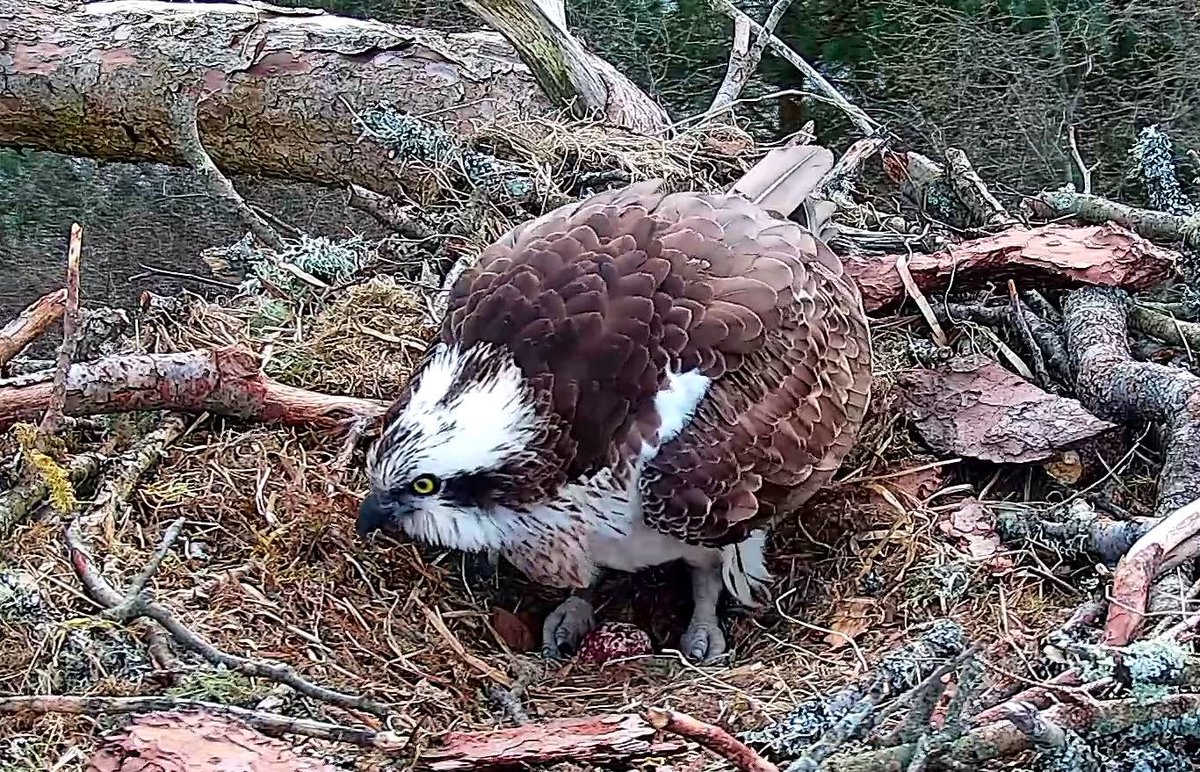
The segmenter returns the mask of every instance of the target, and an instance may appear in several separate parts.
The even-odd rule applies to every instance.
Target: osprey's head
[[[356,530],[363,536],[385,527],[394,527],[425,543],[470,551],[495,549],[505,544],[507,531],[514,526],[513,503],[528,500],[528,491],[522,491],[524,471],[540,462],[536,447],[541,421],[529,384],[507,350],[480,342],[465,351],[440,342],[411,378],[406,392],[390,409],[380,437],[368,453],[366,471],[371,488],[360,508]]]

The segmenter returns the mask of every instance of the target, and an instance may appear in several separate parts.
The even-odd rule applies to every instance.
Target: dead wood
[[[982,357],[959,357],[937,370],[919,370],[902,374],[898,383],[904,387],[904,406],[917,431],[933,451],[943,456],[963,456],[998,463],[1026,463],[1051,459],[1058,450],[1115,428],[1114,424],[1098,419],[1082,407],[1078,401],[1048,393],[994,362]]]
[[[428,750],[422,756],[421,766],[439,772],[570,762],[592,764],[627,760],[641,756],[679,753],[687,747],[682,742],[655,740],[657,730],[642,717],[634,714],[610,714],[577,718],[562,719],[490,732],[463,733],[456,732],[445,735],[438,746]]]
[[[996,235],[952,245],[937,254],[914,254],[908,258],[908,268],[917,286],[924,292],[943,290],[952,283],[957,291],[1013,279],[1026,286],[1059,287],[1079,283],[1139,290],[1154,286],[1170,277],[1178,259],[1175,252],[1155,245],[1118,225],[1105,224],[1096,226],[1049,225],[1031,229],[1009,229]],[[901,256],[887,255],[846,259],[846,271],[859,283],[867,310],[879,310],[906,298],[902,279],[895,268]]]
[[[1200,351],[1200,325],[1194,322],[1184,321],[1135,303],[1129,309],[1129,322],[1132,327],[1142,333],[1152,336],[1172,345],[1186,347],[1192,355]]]
[[[62,318],[66,307],[67,290],[63,288],[43,296],[27,307],[15,318],[0,330],[0,367],[5,365]]]
[[[67,262],[66,303],[63,318],[63,337],[59,347],[50,396],[40,427],[43,432],[54,434],[62,424],[66,399],[68,373],[77,347],[79,331],[80,293],[80,265],[82,241],[82,228],[76,223],[71,226]]]
[[[282,251],[284,246],[280,236],[270,224],[247,204],[227,177],[221,172],[205,149],[199,133],[198,122],[199,102],[203,97],[198,94],[177,93],[172,95],[168,116],[179,152],[186,163],[195,170],[212,198],[229,206],[243,223],[259,241],[277,251]]]
[[[710,0],[710,4],[718,11],[734,19],[744,19],[755,33],[766,40],[766,45],[778,56],[796,67],[821,94],[846,115],[857,128],[866,136],[873,136],[880,130],[880,126],[859,107],[845,97],[815,68],[766,28],[749,17],[728,0]]]
[[[1119,421],[1149,420],[1163,425],[1163,464],[1158,480],[1156,514],[1165,520],[1139,540],[1119,564],[1114,579],[1113,601],[1106,626],[1106,643],[1120,646],[1132,639],[1142,622],[1149,592],[1149,580],[1184,557],[1182,552],[1169,556],[1170,551],[1185,544],[1190,535],[1178,532],[1179,525],[1171,517],[1200,506],[1200,391],[1200,378],[1183,370],[1153,363],[1135,361],[1130,354],[1127,333],[1128,297],[1115,289],[1094,287],[1071,292],[1064,304],[1065,329],[1077,379],[1077,392],[1082,403],[1102,418]],[[1187,526],[1200,528],[1200,521]]]
[[[1060,704],[1038,713],[1035,720],[1060,728],[1096,733],[1102,736],[1117,734],[1136,726],[1156,720],[1178,718],[1200,710],[1200,694],[1177,694],[1152,702],[1136,699],[1073,702]],[[1035,738],[1018,727],[1009,713],[1008,719],[978,727],[951,744],[944,752],[943,758],[963,764],[977,764],[995,759],[1012,756],[1035,747]],[[917,748],[916,742],[857,755],[848,755],[829,759],[825,768],[829,772],[905,772]],[[1034,720],[1023,722],[1034,727]]]
[[[319,701],[385,718],[392,713],[391,709],[365,696],[340,692],[311,682],[286,664],[262,659],[252,659],[224,652],[183,623],[170,610],[151,599],[145,587],[153,572],[179,535],[182,525],[167,528],[155,555],[124,594],[118,592],[96,568],[81,535],[80,523],[76,520],[66,529],[64,537],[71,565],[89,595],[103,607],[107,616],[114,621],[129,624],[141,619],[153,620],[169,633],[175,642],[200,656],[213,665],[222,666],[249,677],[261,677],[290,687],[298,693]]]
[[[0,113],[0,144],[115,160],[189,165],[172,129],[170,92],[206,96],[197,111],[198,134],[214,163],[226,173],[270,175],[342,187],[354,183],[388,195],[424,177],[419,164],[436,162],[425,136],[414,130],[407,146],[397,149],[364,137],[355,116],[379,102],[390,102],[397,111],[430,117],[418,124],[463,135],[501,114],[550,115],[555,110],[512,49],[499,35],[484,33],[452,34],[318,13],[301,14],[263,4],[187,3],[129,0],[87,5],[66,5],[45,0],[0,0],[0,23],[7,31],[4,108]]]
[[[1144,209],[1123,204],[1095,195],[1064,190],[1042,192],[1028,201],[1033,213],[1046,217],[1074,216],[1091,223],[1114,222],[1146,238],[1167,242],[1182,242],[1194,248],[1200,248],[1200,226],[1195,217],[1189,217],[1156,210]]]
[[[776,0],[762,26],[757,31],[751,44],[750,36],[752,19],[744,15],[732,15],[735,27],[727,72],[706,114],[712,115],[733,105],[758,66],[767,45],[777,26],[793,0]]]
[[[952,147],[946,149],[946,179],[957,198],[981,223],[983,227],[1008,227],[1018,224],[1018,220],[1010,214],[988,189],[971,163],[966,153],[959,148]]]
[[[669,129],[671,122],[663,108],[610,64],[586,50],[567,28],[563,0],[463,0],[463,4],[502,34],[516,49],[548,97],[556,104],[582,118],[602,117],[615,126],[646,135],[662,135]]]
[[[259,356],[239,347],[226,347],[212,350],[198,350],[169,354],[115,355],[91,362],[72,364],[66,382],[65,414],[75,416],[148,410],[170,410],[193,413],[209,412],[243,419],[336,429],[348,419],[378,419],[387,405],[358,398],[328,395],[280,383],[262,374]],[[26,385],[0,386],[0,430],[39,414],[50,402],[52,385],[43,381]]]
[[[4,539],[18,526],[22,524],[45,500],[50,491],[50,482],[44,475],[36,474],[33,479],[22,483],[0,494],[0,539]],[[66,478],[73,487],[79,486],[97,475],[108,460],[102,454],[89,452],[75,455],[65,465]]]
[[[134,719],[130,726],[191,728],[199,724],[207,724],[210,728],[221,719],[226,719],[219,736],[230,737],[228,730],[241,723],[271,736],[286,734],[347,743],[387,751],[404,746],[405,738],[392,732],[356,728],[224,704],[162,695],[151,695],[127,697],[58,695],[16,695],[0,697],[0,714],[12,715],[27,714],[66,714],[96,716],[141,713],[145,714]],[[114,744],[128,748],[129,733],[109,739],[99,752],[103,756]],[[204,759],[194,746],[184,751],[195,760]],[[184,742],[190,738],[175,738]]]
[[[381,223],[400,235],[417,240],[432,239],[436,237],[435,231],[421,219],[420,213],[406,209],[390,197],[368,190],[357,185],[349,185],[348,190],[347,205],[369,214]]]
[[[698,743],[731,763],[735,768],[744,772],[778,772],[778,767],[763,758],[756,752],[721,728],[679,712],[664,708],[651,708],[649,712],[649,722],[658,730],[671,732],[684,738]]]

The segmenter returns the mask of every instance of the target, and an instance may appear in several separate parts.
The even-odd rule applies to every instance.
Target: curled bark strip
[[[664,755],[681,752],[686,746],[680,742],[655,741],[656,729],[641,717],[633,714],[611,714],[578,718],[561,719],[490,732],[451,733],[443,737],[441,745],[424,753],[421,765],[437,772],[456,772],[460,770],[485,769],[565,762],[596,764],[652,754]]]
[[[1024,286],[1060,287],[1075,284],[1089,284],[1138,290],[1153,287],[1171,276],[1178,258],[1175,252],[1155,245],[1125,229],[1111,223],[1097,226],[1048,225],[1032,229],[1010,229],[996,235],[952,245],[937,254],[914,254],[908,257],[908,269],[918,288],[928,293],[946,288],[952,281],[955,289],[969,289],[980,284],[1016,279]],[[846,271],[859,283],[867,311],[879,310],[905,298],[904,284],[896,269],[899,255],[886,255],[846,260]]]
[[[22,311],[19,315],[0,330],[0,367],[5,364],[28,346],[62,318],[66,307],[67,289],[61,289],[41,297]]]
[[[685,738],[696,742],[725,759],[741,772],[778,772],[778,766],[764,759],[760,755],[720,727],[698,720],[688,715],[664,708],[651,708],[649,712],[649,721],[656,729],[668,731]]]
[[[1180,549],[1200,524],[1190,508],[1200,506],[1200,377],[1180,369],[1132,359],[1126,333],[1128,297],[1110,288],[1090,287],[1071,292],[1064,304],[1065,330],[1077,377],[1076,390],[1082,403],[1103,419],[1125,421],[1137,419],[1159,422],[1164,426],[1163,466],[1159,475],[1156,513],[1165,520],[1140,539],[1117,566],[1111,603],[1104,641],[1112,645],[1125,645],[1137,631],[1145,612],[1150,582],[1160,572],[1184,557]]]
[[[387,405],[369,400],[323,394],[280,383],[261,373],[259,356],[236,346],[209,350],[197,350],[168,354],[122,355],[71,365],[66,382],[65,414],[75,416],[148,410],[171,410],[194,413],[206,411],[244,419],[332,429],[340,427],[346,419],[366,419],[374,421],[381,417]],[[0,430],[39,414],[50,402],[52,384],[46,382],[0,387]]]

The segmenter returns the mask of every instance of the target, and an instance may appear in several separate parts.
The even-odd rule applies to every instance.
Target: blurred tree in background
[[[1200,5],[1193,0],[1104,1],[1096,0],[794,0],[777,35],[811,61],[836,86],[915,149],[935,157],[948,145],[962,146],[997,192],[1031,191],[1082,180],[1068,140],[1073,130],[1084,162],[1093,166],[1096,191],[1140,204],[1140,189],[1127,180],[1128,152],[1140,127],[1157,122],[1171,135],[1180,154],[1182,180],[1191,185],[1198,167],[1185,150],[1200,150]],[[137,260],[150,259],[161,265],[196,266],[198,249],[229,240],[238,228],[230,213],[213,211],[187,171],[66,159],[48,154],[0,153],[0,260],[32,278],[0,292],[0,312],[31,300],[58,280],[61,245],[73,218],[88,223],[92,266],[108,266],[104,280],[90,289],[128,292],[125,278],[138,272]],[[660,99],[677,121],[706,110],[725,71],[732,24],[703,0],[568,0],[568,21],[585,42]],[[814,118],[820,141],[841,148],[851,140],[850,126],[838,112],[810,98],[772,94],[806,88],[792,66],[768,53],[745,92],[737,117],[762,140],[776,139]],[[311,231],[342,235],[347,220],[369,229],[370,224],[345,212],[339,192],[275,182],[237,180],[251,200]],[[457,4],[439,0],[282,0],[283,4],[321,7],[335,13],[451,30],[478,29],[479,21]],[[758,20],[765,18],[773,0],[739,0],[739,7]]]

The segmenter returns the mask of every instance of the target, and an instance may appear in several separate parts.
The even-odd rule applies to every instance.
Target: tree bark
[[[19,316],[0,329],[0,366],[2,366],[22,351],[47,330],[62,319],[66,307],[67,289],[59,289],[40,298],[22,311]]]
[[[1179,258],[1173,251],[1159,247],[1112,223],[1103,225],[1079,227],[1052,225],[1031,229],[1011,229],[997,235],[952,245],[935,254],[914,254],[909,257],[908,267],[918,287],[927,292],[946,288],[952,281],[955,289],[967,289],[985,282],[1000,282],[1010,278],[1044,287],[1062,287],[1074,284],[1088,284],[1137,290],[1149,288],[1169,278]],[[896,270],[897,254],[846,260],[846,270],[859,284],[867,311],[878,310],[904,298],[905,292],[901,278]]]
[[[404,154],[366,137],[356,116],[385,100],[401,111],[426,117],[435,127],[461,135],[503,113],[546,115],[554,110],[510,45],[494,33],[451,34],[261,4],[187,3],[129,0],[74,5],[54,0],[0,0],[0,25],[6,29],[0,64],[0,145],[39,149],[109,160],[188,165],[169,112],[177,93],[198,100],[197,119],[201,142],[220,169],[228,173],[259,174],[339,186],[355,184],[389,195],[418,179]]]
[[[640,134],[659,135],[669,131],[671,121],[663,108],[609,63],[586,50],[567,28],[563,0],[463,0],[464,5],[505,36],[515,47],[547,95],[561,107],[581,118],[602,117],[614,125]]]
[[[177,353],[118,356],[72,365],[67,376],[64,413],[71,416],[151,410],[204,411],[251,420],[334,429],[347,419],[379,419],[387,405],[369,400],[322,394],[276,382],[261,373],[259,358],[251,352],[233,346],[210,351],[202,350]],[[52,385],[48,379],[24,384],[0,387],[0,432],[18,421],[34,419],[50,404]]]

